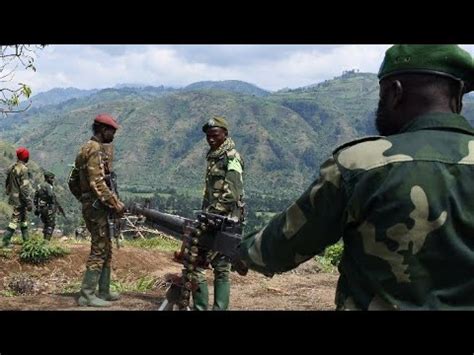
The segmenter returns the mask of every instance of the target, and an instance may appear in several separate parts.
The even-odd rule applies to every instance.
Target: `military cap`
[[[228,124],[224,116],[214,116],[206,122],[203,126],[202,129],[204,133],[205,131],[206,133],[207,129],[214,127],[220,127],[228,131]]]
[[[44,171],[44,177],[47,178],[54,178],[55,176],[55,174],[49,171]]]
[[[378,77],[380,80],[394,74],[415,73],[423,73],[440,75],[464,82],[466,87],[465,92],[470,91],[474,89],[474,60],[470,53],[456,45],[394,45],[386,51],[384,59],[379,70]]]
[[[20,147],[16,149],[16,154],[18,159],[22,161],[25,161],[28,157],[29,159],[29,152],[27,148],[24,147]]]
[[[119,127],[119,125],[117,122],[115,118],[108,114],[104,113],[102,113],[95,117],[94,122],[99,123],[110,126],[116,129],[120,128]]]

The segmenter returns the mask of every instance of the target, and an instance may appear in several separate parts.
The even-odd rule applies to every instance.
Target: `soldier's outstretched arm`
[[[244,237],[241,246],[241,257],[250,268],[260,272],[269,273],[276,273],[290,270],[324,250],[328,246],[337,242],[342,234],[342,221],[345,204],[345,195],[340,172],[332,157],[322,165],[319,178],[293,203],[283,212],[274,217],[262,230]]]

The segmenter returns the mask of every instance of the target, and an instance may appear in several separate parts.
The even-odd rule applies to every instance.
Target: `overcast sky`
[[[24,82],[30,85],[34,94],[58,87],[73,87],[81,89],[104,88],[126,83],[180,87],[199,81],[208,80],[240,80],[252,83],[264,89],[271,90],[300,87],[320,82],[340,75],[345,70],[358,69],[362,72],[377,72],[385,51],[390,45],[178,45],[174,46],[166,45],[49,45],[39,52],[35,63],[37,71],[21,71],[16,74],[15,82]],[[467,50],[474,55],[474,45],[461,45]]]

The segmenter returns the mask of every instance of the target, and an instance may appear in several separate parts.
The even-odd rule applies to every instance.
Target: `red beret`
[[[27,148],[23,147],[20,147],[16,149],[16,154],[18,159],[22,161],[25,161],[29,156],[29,152]]]
[[[94,119],[94,123],[95,122],[107,125],[112,127],[116,129],[120,128],[116,120],[116,119],[109,115],[104,113],[101,114],[100,114]]]

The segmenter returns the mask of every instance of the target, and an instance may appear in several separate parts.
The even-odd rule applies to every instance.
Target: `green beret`
[[[449,77],[458,80],[462,80],[468,88],[466,92],[474,89],[473,85],[474,81],[474,63],[473,58],[470,53],[456,45],[394,45],[386,51],[384,59],[379,70],[378,77],[380,80],[386,77],[394,74],[415,73],[420,73],[435,74]]]
[[[44,171],[44,177],[47,178],[54,178],[55,176],[55,174],[49,171]]]
[[[220,127],[228,131],[228,124],[225,118],[221,116],[214,116],[205,123],[202,128],[203,132],[204,132],[208,131],[206,130],[213,127]]]

